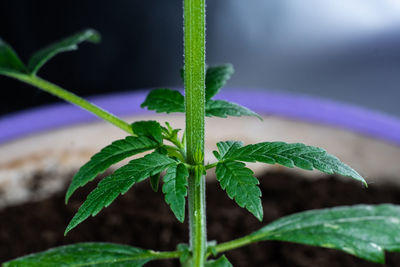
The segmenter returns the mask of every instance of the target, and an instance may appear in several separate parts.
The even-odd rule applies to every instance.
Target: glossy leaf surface
[[[279,164],[290,168],[297,167],[307,170],[311,170],[315,169],[328,174],[338,174],[352,178],[362,182],[366,185],[366,183],[362,176],[353,169],[342,162],[336,157],[327,153],[324,149],[299,143],[271,142],[266,142],[244,146],[241,146],[241,142],[230,142],[221,142],[216,145],[220,148],[223,148],[223,153],[221,153],[219,160],[235,160],[249,162],[261,162],[271,164]]]
[[[253,175],[253,173],[250,169],[246,168],[244,163],[240,162],[232,161],[219,162],[216,168],[216,175],[217,179],[220,183],[221,187],[225,190],[230,198],[235,200],[240,207],[244,207],[254,215],[257,219],[261,221],[263,216],[263,211],[260,196],[261,198],[261,192],[258,186],[259,182]]]
[[[149,251],[133,247],[108,243],[81,243],[77,244],[58,247],[45,251],[29,255],[7,262],[2,265],[5,267],[42,267],[46,266],[69,267],[87,267],[91,266],[102,267],[140,267],[151,260],[152,256]]]
[[[381,205],[363,205],[339,207],[327,209],[306,211],[281,218],[264,227],[250,235],[253,238],[258,241],[265,240],[278,240],[336,249],[356,256],[366,260],[380,263],[384,263],[385,257],[385,251],[394,252],[400,252],[400,207],[389,204]]]
[[[257,117],[261,119],[261,117],[256,113],[247,108],[235,103],[230,102],[222,100],[211,100],[207,101],[205,106],[206,112],[206,116],[211,117],[213,117],[211,116],[225,118],[228,116],[237,116],[235,117],[244,116],[253,116]]]
[[[85,41],[90,41],[88,42],[96,43],[100,41],[100,36],[95,30],[91,29],[87,29],[50,45],[44,49],[40,50],[33,54],[28,63],[28,69],[31,74],[36,74],[41,67],[48,61],[56,55],[60,53],[70,51],[77,50],[79,44]]]
[[[165,195],[165,199],[166,203],[170,205],[171,209],[175,215],[177,219],[181,222],[183,222],[185,217],[185,211],[187,191],[188,182],[187,179],[189,175],[189,171],[184,164],[177,164],[179,165],[174,165],[169,168],[168,169],[163,179],[164,183],[162,189],[162,190]]]
[[[234,71],[233,65],[229,64],[225,64],[223,65],[208,67],[206,72],[205,91],[205,95],[206,101],[210,100],[213,96],[215,96],[226,83],[230,78]]]
[[[0,38],[0,74],[6,74],[10,72],[22,73],[26,73],[26,69],[25,65],[24,65],[10,45],[9,45],[4,41]]]
[[[126,158],[142,152],[150,150],[155,148],[159,145],[156,142],[146,137],[135,137],[129,136],[124,139],[115,141],[111,144],[102,149],[99,153],[95,154],[86,164],[81,167],[79,171],[75,174],[66,194],[66,203],[70,197],[78,188],[83,186],[94,179],[98,174],[102,173],[112,165]]]
[[[141,105],[142,108],[147,107],[147,109],[155,111],[158,113],[170,113],[179,112],[183,113],[185,111],[184,102],[184,96],[179,92],[175,90],[167,89],[155,89],[150,92],[143,103]]]
[[[162,135],[162,130],[160,124],[156,121],[140,121],[132,123],[132,129],[135,135],[142,136],[148,137],[160,144],[162,144],[163,140]]]
[[[103,179],[98,185],[89,195],[69,224],[65,230],[65,234],[75,227],[90,216],[94,216],[100,212],[105,207],[109,206],[115,199],[118,195],[126,193],[134,184],[142,181],[149,177],[162,171],[172,165],[176,164],[176,162],[168,157],[157,153],[152,153],[141,158],[130,161],[128,164],[118,169],[111,175]]]

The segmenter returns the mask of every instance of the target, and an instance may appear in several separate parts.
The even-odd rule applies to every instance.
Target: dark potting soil
[[[165,203],[161,192],[154,193],[147,181],[137,185],[94,218],[89,219],[70,232],[67,237],[62,237],[65,227],[94,185],[94,183],[76,193],[68,206],[64,206],[64,192],[42,201],[7,208],[0,211],[0,262],[31,253],[66,244],[89,241],[113,242],[160,250],[174,250],[176,245],[187,241],[188,232],[186,224],[179,223]],[[326,179],[310,180],[292,174],[279,172],[269,172],[260,178],[264,211],[264,223],[258,222],[253,216],[229,199],[216,182],[209,182],[207,186],[207,207],[208,239],[223,242],[245,235],[280,217],[304,210],[362,203],[393,203],[400,204],[400,188],[393,186],[379,186],[372,184],[366,189],[356,182],[331,177]],[[383,266],[378,264],[369,263],[339,251],[281,242],[262,242],[228,252],[225,254],[235,267],[245,266],[294,267],[322,266],[326,267],[375,266]],[[400,253],[387,253],[387,266],[400,266]],[[176,260],[154,261],[145,266],[180,266]]]

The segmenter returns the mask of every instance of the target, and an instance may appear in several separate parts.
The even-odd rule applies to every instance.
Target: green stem
[[[260,240],[260,236],[254,235],[248,235],[241,238],[236,239],[223,243],[216,245],[214,248],[217,253],[220,253],[234,249],[245,246],[258,241]],[[211,255],[211,253],[209,253],[205,256],[207,257]]]
[[[80,97],[52,83],[42,79],[36,76],[19,73],[9,73],[8,76],[14,78],[31,85],[56,96],[66,101],[74,104],[92,113],[106,121],[111,123],[130,134],[134,135],[133,131],[129,123],[126,122],[112,114],[95,105]]]
[[[150,258],[163,259],[171,259],[178,258],[180,257],[182,253],[179,251],[166,251],[162,252],[154,251],[150,250],[148,253]]]
[[[185,62],[184,66],[185,96],[186,128],[186,159],[188,164],[193,165],[203,164],[204,154],[204,127],[205,105],[205,0],[184,0],[184,50]],[[205,180],[203,176],[200,183],[196,183],[195,173],[191,172],[188,185],[189,218],[190,244],[192,255],[191,261],[193,267],[200,267],[204,266],[207,239],[206,233],[205,194]]]
[[[205,166],[206,171],[207,170],[213,168],[217,166],[219,162],[214,162],[216,163],[209,164]]]

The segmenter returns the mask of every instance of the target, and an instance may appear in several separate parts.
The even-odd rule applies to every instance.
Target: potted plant
[[[385,251],[398,251],[400,247],[400,237],[395,234],[399,231],[400,207],[389,204],[348,206],[302,212],[281,218],[248,235],[224,243],[208,242],[206,233],[205,180],[206,172],[215,168],[216,178],[227,195],[241,207],[246,209],[262,222],[263,215],[259,182],[245,163],[258,162],[310,170],[315,169],[326,173],[346,176],[367,185],[363,177],[350,167],[320,148],[297,143],[271,142],[244,145],[242,141],[222,141],[217,143],[218,150],[214,151],[215,161],[211,163],[204,162],[204,116],[226,117],[231,116],[260,116],[249,109],[234,103],[222,100],[213,100],[232,73],[232,66],[228,65],[206,68],[205,63],[205,1],[184,0],[184,33],[185,62],[182,74],[185,85],[185,95],[171,89],[157,89],[149,93],[142,106],[160,113],[184,112],[186,120],[185,130],[182,136],[178,135],[179,131],[168,123],[164,125],[152,120],[134,122],[130,124],[87,101],[37,76],[37,72],[44,63],[57,53],[75,49],[77,44],[84,41],[98,41],[98,34],[92,30],[81,32],[34,54],[27,66],[22,63],[10,46],[3,42],[0,43],[0,74],[20,80],[60,97],[89,111],[128,133],[127,137],[112,143],[93,156],[75,175],[66,194],[66,203],[77,189],[87,184],[113,164],[142,152],[152,152],[131,161],[100,181],[96,188],[91,192],[65,230],[65,235],[89,217],[97,214],[134,185],[148,179],[156,192],[164,171],[162,190],[165,196],[165,200],[180,223],[185,220],[186,196],[188,201],[189,244],[180,244],[175,251],[157,251],[109,243],[83,243],[59,247],[6,262],[3,266],[142,266],[148,262],[162,259],[179,258],[182,266],[232,266],[228,259],[221,253],[259,241],[277,240],[293,242],[341,250],[369,261],[383,263]]]

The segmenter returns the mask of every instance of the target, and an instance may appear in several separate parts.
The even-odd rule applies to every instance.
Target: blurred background
[[[240,1],[236,0],[208,0],[207,27],[207,61],[209,65],[232,62],[237,70],[227,87],[263,90],[271,90],[313,95],[355,104],[395,115],[400,117],[400,0],[267,0]],[[0,37],[11,44],[25,63],[33,52],[52,42],[88,27],[96,28],[102,35],[103,40],[99,45],[83,44],[78,51],[59,55],[44,66],[39,75],[80,95],[87,96],[157,87],[182,86],[178,72],[183,63],[182,0],[153,0],[149,1],[131,0],[108,1],[104,0],[33,1],[25,0],[1,0]],[[0,116],[27,108],[58,101],[55,97],[10,79],[0,76]]]

